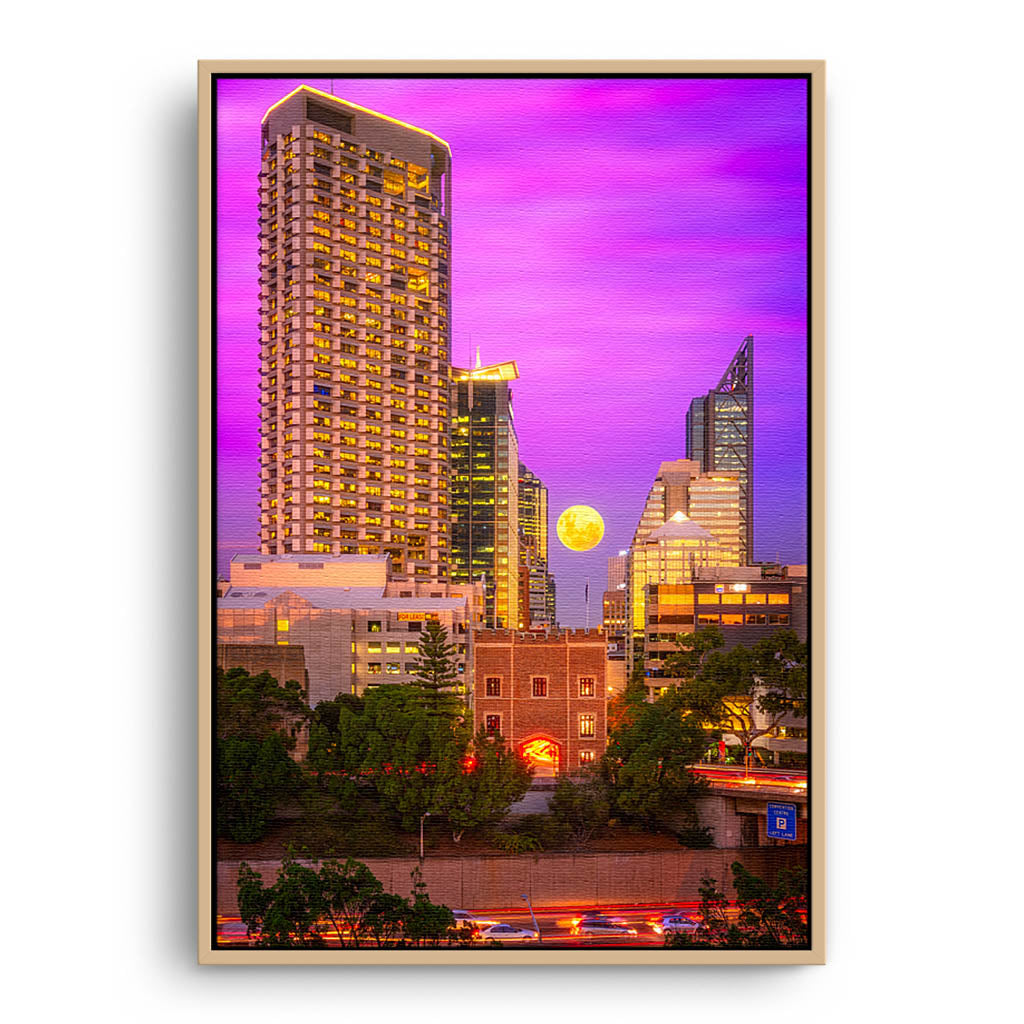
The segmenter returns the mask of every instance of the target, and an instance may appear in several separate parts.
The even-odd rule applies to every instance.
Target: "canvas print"
[[[626,950],[663,958],[811,951],[812,900],[812,593],[823,584],[811,558],[811,72],[643,72],[213,72],[209,81],[211,509],[208,711],[208,901],[200,910],[210,950],[251,954],[375,951],[383,959],[443,949],[481,963],[504,952],[571,952],[575,963]]]

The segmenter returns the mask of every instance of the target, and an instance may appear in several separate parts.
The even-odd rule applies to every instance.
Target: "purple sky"
[[[515,358],[521,372],[513,394],[521,458],[550,488],[550,563],[557,582],[559,621],[564,625],[584,625],[584,580],[591,576],[591,626],[599,623],[607,557],[628,546],[660,461],[685,456],[685,415],[690,399],[714,386],[747,333],[755,337],[755,556],[758,560],[806,561],[806,92],[803,80],[333,79],[335,95],[427,129],[452,147],[452,361],[465,366],[478,344],[484,363]],[[218,424],[218,567],[223,573],[233,552],[258,548],[258,291],[257,186],[260,123],[264,110],[302,82],[332,92],[329,79],[242,79],[217,82]],[[558,513],[571,504],[592,504],[606,520],[605,539],[589,553],[570,553],[553,536]]]

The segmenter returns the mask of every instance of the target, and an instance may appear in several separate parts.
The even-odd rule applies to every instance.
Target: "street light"
[[[429,811],[420,816],[420,835],[419,858],[422,863],[424,856],[424,835],[423,833],[424,819],[430,815]]]
[[[529,896],[526,894],[521,894],[521,898],[527,902],[531,918],[538,936],[538,943],[542,943],[542,938],[539,925],[533,911],[532,905]]]

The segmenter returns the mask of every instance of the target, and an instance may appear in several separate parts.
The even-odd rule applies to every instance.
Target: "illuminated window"
[[[719,604],[719,596],[715,594],[700,594],[698,597],[698,604]]]
[[[368,632],[378,632],[378,633],[382,631],[382,622],[379,620],[370,620],[368,623]]]
[[[744,616],[741,614],[723,614],[721,617],[721,621],[722,625],[742,625],[744,621]]]
[[[596,736],[596,716],[593,714],[581,714],[579,717],[579,736],[582,738],[590,738]]]
[[[721,600],[722,604],[741,604],[743,601],[743,595],[741,594],[731,593],[733,594],[726,594],[722,595]]]
[[[278,619],[277,622],[277,632],[288,632],[290,627],[289,619]]]
[[[486,696],[493,697],[501,697],[501,680],[497,677],[488,677],[485,682],[485,690]]]
[[[367,670],[369,674],[381,674],[382,668],[381,663],[377,662],[370,662],[367,666]]]
[[[595,694],[595,680],[590,677],[584,677],[579,680],[579,697],[593,697]]]
[[[789,604],[790,602],[789,595],[784,593],[769,594],[768,603],[771,604]]]
[[[753,604],[762,605],[766,603],[766,595],[762,593],[760,594],[750,593],[746,595],[746,604]]]
[[[488,734],[496,734],[500,733],[501,715],[487,715],[485,718],[485,729]]]
[[[399,674],[401,670],[400,664],[396,662],[386,662],[386,672],[389,674]]]
[[[594,760],[594,750],[581,750],[579,753],[579,763],[582,765],[591,764]]]

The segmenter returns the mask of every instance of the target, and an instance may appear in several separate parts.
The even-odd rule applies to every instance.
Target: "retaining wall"
[[[534,854],[516,856],[426,857],[421,868],[430,898],[449,907],[468,909],[493,909],[524,906],[520,894],[528,894],[534,907],[559,906],[590,907],[634,903],[672,903],[699,900],[700,878],[709,874],[732,897],[732,862],[738,860],[757,876],[772,880],[780,869],[808,861],[806,845],[787,847],[663,851],[644,853]],[[389,891],[408,897],[412,886],[410,874],[418,863],[417,858],[367,858],[362,860]],[[236,888],[238,861],[217,863],[217,910],[225,916],[237,916]],[[262,875],[265,886],[275,881],[280,861],[251,862],[250,866]]]

